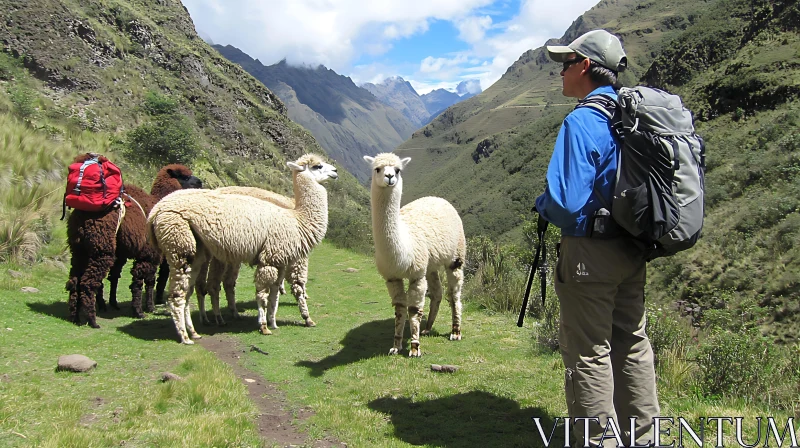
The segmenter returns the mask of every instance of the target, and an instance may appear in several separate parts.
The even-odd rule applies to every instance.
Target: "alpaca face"
[[[401,159],[395,155],[390,153],[382,153],[374,157],[364,156],[364,160],[371,164],[372,168],[372,175],[373,185],[380,187],[393,187],[397,185],[401,179],[401,172],[411,159],[407,158]]]
[[[289,162],[287,164],[293,171],[306,173],[312,177],[316,182],[321,183],[329,179],[337,179],[338,175],[337,168],[332,165],[315,158],[304,163],[300,164]]]
[[[198,178],[192,175],[192,172],[184,167],[179,167],[177,168],[168,168],[167,172],[169,176],[178,181],[182,189],[189,189],[202,188],[202,181]]]

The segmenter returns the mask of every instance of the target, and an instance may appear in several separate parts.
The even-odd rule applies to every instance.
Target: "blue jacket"
[[[587,236],[592,214],[603,205],[594,192],[595,188],[605,198],[606,204],[611,204],[619,150],[617,141],[613,137],[609,121],[601,112],[589,107],[574,109],[565,119],[557,138],[546,176],[547,185],[544,193],[536,199],[537,210],[546,220],[562,229],[562,235],[573,236]],[[617,99],[617,95],[611,86],[603,86],[591,92],[587,97],[602,94]]]

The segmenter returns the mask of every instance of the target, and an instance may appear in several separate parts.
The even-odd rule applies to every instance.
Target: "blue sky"
[[[459,82],[472,79],[479,81],[484,90],[494,83],[519,56],[529,49],[542,46],[548,38],[560,37],[573,20],[596,4],[598,0],[255,0],[182,0],[202,37],[215,43],[234,45],[267,66],[286,58],[289,63],[315,66],[321,64],[353,79],[355,83],[379,82],[389,77],[400,76],[411,83],[421,95],[439,87],[454,91]]]

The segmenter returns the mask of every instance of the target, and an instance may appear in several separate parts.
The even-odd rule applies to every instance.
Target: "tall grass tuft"
[[[60,216],[62,200],[65,186],[66,166],[73,157],[82,152],[103,152],[107,147],[98,136],[79,133],[71,136],[72,140],[67,142],[56,141],[50,138],[48,133],[34,129],[32,125],[6,114],[0,114],[0,193],[0,262],[16,262],[29,263],[39,259],[44,248],[51,243],[57,244],[53,236]],[[49,250],[48,253],[63,251],[63,245],[58,245],[59,250]]]

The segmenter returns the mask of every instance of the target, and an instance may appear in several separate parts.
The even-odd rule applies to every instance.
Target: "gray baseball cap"
[[[582,35],[566,46],[546,46],[549,58],[557,62],[565,62],[570,54],[575,53],[582,57],[590,59],[603,66],[616,72],[623,72],[627,67],[627,57],[618,38],[614,35],[604,30],[601,29],[588,32]]]

